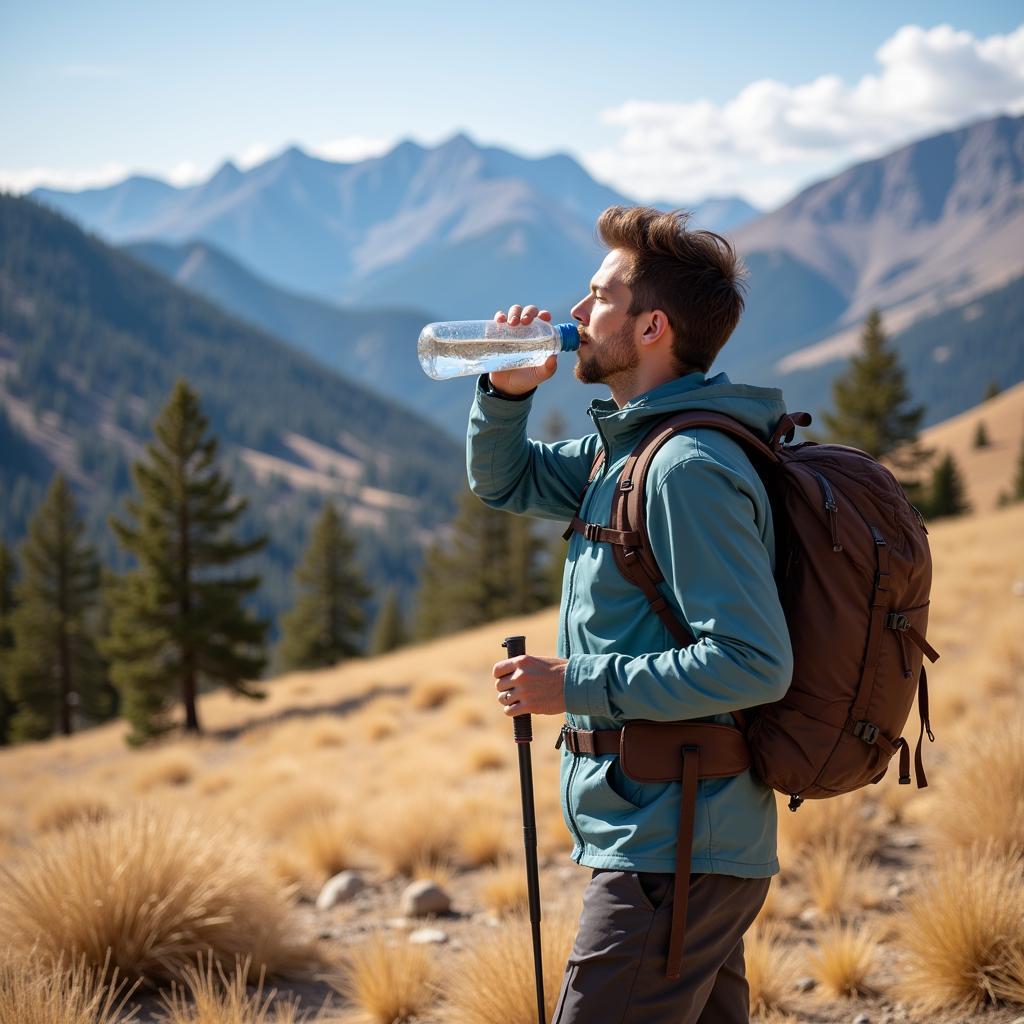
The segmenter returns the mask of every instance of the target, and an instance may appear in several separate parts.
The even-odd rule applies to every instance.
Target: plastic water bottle
[[[550,355],[565,351],[575,351],[579,346],[579,334],[575,323],[552,324],[536,318],[529,324],[512,326],[492,320],[455,321],[430,323],[421,330],[418,342],[418,356],[425,373],[436,380],[541,365]]]

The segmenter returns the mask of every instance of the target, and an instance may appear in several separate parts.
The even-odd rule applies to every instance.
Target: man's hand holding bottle
[[[553,376],[557,368],[557,357],[551,354],[542,365],[511,370],[491,372],[489,378],[494,388],[503,393],[512,396],[525,394]],[[547,310],[540,310],[534,305],[521,306],[517,304],[510,307],[507,314],[500,310],[495,314],[494,320],[499,323],[506,323],[512,326],[530,324],[536,317],[550,323],[553,315]]]

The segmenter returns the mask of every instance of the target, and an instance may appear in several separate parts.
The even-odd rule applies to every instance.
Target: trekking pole
[[[541,915],[537,851],[537,838],[532,775],[532,765],[530,744],[532,740],[532,719],[530,713],[513,716],[514,736],[518,751],[529,908],[533,945],[538,1015],[538,1024],[546,1024],[540,927]],[[526,651],[525,636],[512,636],[505,639],[502,645],[507,651],[510,658],[524,655]]]

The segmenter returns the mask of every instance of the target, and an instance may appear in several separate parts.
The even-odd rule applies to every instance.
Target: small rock
[[[890,885],[886,891],[886,898],[892,902],[901,898],[904,892],[904,887],[897,883]]]
[[[328,910],[336,905],[350,900],[365,887],[365,883],[359,873],[354,871],[344,871],[329,879],[321,889],[316,901],[316,905],[319,910]]]
[[[1024,598],[1024,580],[1015,580],[1012,586],[1012,591],[1015,596]]]
[[[432,914],[445,914],[451,909],[451,900],[447,893],[436,883],[427,879],[412,882],[404,891],[401,898],[401,905],[402,913],[408,917],[420,917]]]
[[[448,942],[448,937],[447,933],[439,929],[427,928],[420,928],[410,933],[409,938],[409,942],[417,944],[442,944]]]
[[[868,1014],[862,1012],[856,1016],[853,1020],[852,1024],[871,1024],[870,1018]]]
[[[799,919],[804,922],[809,923],[813,922],[820,917],[820,912],[818,908],[814,906],[809,906],[800,912]]]
[[[816,988],[817,984],[816,980],[813,978],[808,976],[799,978],[794,985],[795,990],[799,992],[804,993],[811,991]]]
[[[412,922],[407,917],[398,917],[396,918],[388,918],[385,923],[389,927],[398,930],[407,930],[412,926]]]
[[[912,834],[906,833],[898,833],[888,838],[889,845],[898,849],[916,849],[920,847],[920,841],[918,837]]]

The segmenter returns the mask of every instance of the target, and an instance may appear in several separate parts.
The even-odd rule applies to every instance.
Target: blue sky
[[[68,187],[113,180],[139,170],[184,183],[202,178],[229,156],[248,166],[292,143],[334,158],[361,158],[409,136],[430,145],[461,129],[477,140],[531,154],[568,151],[599,177],[637,197],[690,201],[710,192],[737,192],[767,206],[816,176],[914,137],[1002,109],[1024,112],[1024,6],[1008,2],[715,3],[519,3],[513,7],[475,3],[215,2],[88,3],[0,0],[0,185],[19,190],[47,181]]]

